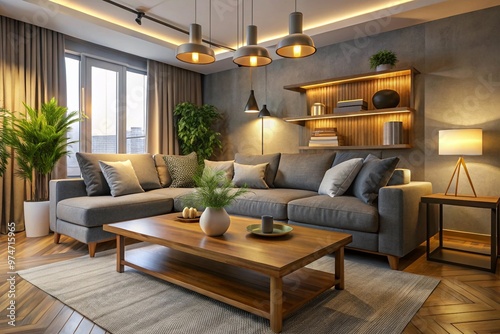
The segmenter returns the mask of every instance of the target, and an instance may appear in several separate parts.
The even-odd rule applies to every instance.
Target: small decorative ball
[[[384,89],[377,92],[373,95],[372,100],[374,106],[378,109],[388,108],[392,108],[397,107],[400,101],[400,96],[396,91],[388,89]]]

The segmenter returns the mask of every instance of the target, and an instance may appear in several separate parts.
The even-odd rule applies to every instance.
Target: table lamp
[[[455,129],[451,130],[439,130],[439,155],[458,155],[459,157],[445,193],[445,195],[448,195],[448,191],[456,173],[456,183],[454,196],[457,196],[458,190],[460,171],[462,165],[466,174],[475,197],[477,197],[476,193],[463,157],[465,155],[482,155],[482,129]]]

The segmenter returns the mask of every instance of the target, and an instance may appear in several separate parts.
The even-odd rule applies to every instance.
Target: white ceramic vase
[[[377,66],[376,67],[376,71],[384,71],[392,69],[392,65],[388,64],[382,64]]]
[[[24,217],[25,225],[26,237],[37,237],[44,236],[48,235],[49,231],[49,201],[34,202],[26,201],[24,203]]]
[[[206,235],[211,236],[218,236],[222,235],[226,232],[229,227],[230,223],[230,218],[228,214],[224,208],[215,208],[207,207],[203,212],[200,217],[199,223],[202,230]]]

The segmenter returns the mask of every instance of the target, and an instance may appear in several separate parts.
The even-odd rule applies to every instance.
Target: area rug
[[[82,314],[110,332],[117,334],[152,334],[169,333],[182,334],[271,333],[268,320],[128,268],[121,274],[115,271],[115,253],[103,252],[92,258],[86,256],[18,272],[23,278]],[[440,281],[433,278],[392,270],[361,261],[345,260],[345,290],[330,290],[313,300],[284,321],[282,333],[400,333]],[[334,257],[326,256],[311,264],[313,268],[331,272],[334,267]],[[161,247],[149,245],[145,247]]]

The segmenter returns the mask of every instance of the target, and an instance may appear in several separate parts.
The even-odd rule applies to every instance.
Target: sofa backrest
[[[335,152],[330,152],[326,153],[304,154],[289,154],[283,153],[281,156],[274,184],[278,188],[288,188],[318,191],[320,185],[326,171],[331,168],[335,156]]]

